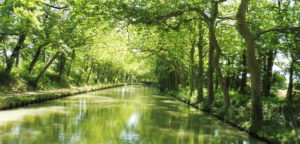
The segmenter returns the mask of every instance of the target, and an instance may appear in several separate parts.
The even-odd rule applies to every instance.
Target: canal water
[[[217,119],[176,100],[168,96],[159,95],[155,89],[139,85],[137,86],[128,86],[109,89],[82,94],[57,100],[29,106],[24,108],[2,111],[0,111],[0,144],[20,144],[35,143],[48,144],[58,143],[67,144],[72,143],[79,144],[207,144],[211,143],[234,144],[241,144],[264,143]]]

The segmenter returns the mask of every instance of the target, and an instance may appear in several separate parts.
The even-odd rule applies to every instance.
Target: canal
[[[157,91],[153,88],[138,85],[136,86],[126,86],[87,93],[43,103],[31,105],[27,107],[4,111],[0,111],[0,144],[20,144],[35,143],[48,144],[58,143],[105,144],[197,144],[216,143],[241,144],[264,143],[207,114],[186,105],[168,96],[158,95]]]

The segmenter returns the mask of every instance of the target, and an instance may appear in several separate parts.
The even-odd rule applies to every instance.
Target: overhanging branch
[[[204,11],[199,8],[190,6],[184,9],[181,9],[177,11],[175,11],[160,15],[151,18],[145,17],[140,17],[136,18],[132,17],[133,18],[128,18],[129,22],[129,23],[134,24],[142,23],[151,25],[159,22],[164,21],[169,18],[173,17],[177,17],[182,15],[188,12],[198,12],[201,16],[204,21],[209,21],[209,17],[206,15]],[[123,5],[123,8],[128,11],[131,9],[126,5]]]
[[[49,7],[56,9],[64,9],[68,8],[68,5],[62,6],[62,7],[48,4],[43,2],[37,1],[37,3],[42,4]]]
[[[19,33],[6,33],[0,32],[0,35],[19,35]]]
[[[274,31],[278,32],[283,33],[290,31],[300,31],[300,26],[296,27],[287,27],[279,28],[275,28],[260,32],[261,33],[257,33],[255,38],[257,39],[262,35],[269,32],[276,32]]]

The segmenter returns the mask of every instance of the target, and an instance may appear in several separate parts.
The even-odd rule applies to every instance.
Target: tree
[[[261,74],[259,64],[257,59],[255,55],[256,49],[256,40],[262,35],[269,32],[276,31],[281,32],[285,32],[289,30],[299,30],[299,28],[297,27],[293,27],[275,28],[260,32],[256,34],[252,33],[246,21],[246,13],[248,9],[249,1],[250,0],[241,0],[237,14],[237,28],[239,32],[244,39],[246,43],[247,49],[247,60],[249,71],[251,75],[251,79],[252,111],[252,119],[255,120],[261,120],[263,119],[262,110],[261,89]]]

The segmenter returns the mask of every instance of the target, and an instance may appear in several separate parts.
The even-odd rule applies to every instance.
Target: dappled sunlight
[[[56,113],[64,114],[69,112],[64,110],[66,109],[62,106],[51,106],[47,107],[33,108],[29,108],[23,109],[25,108],[12,110],[0,111],[0,126],[3,125],[7,124],[9,122],[16,121],[21,122],[19,121],[23,121],[25,116],[34,116],[47,114]]]
[[[181,103],[175,100],[161,100],[160,102],[168,104],[178,104]]]
[[[103,91],[93,92],[65,98],[45,103],[37,104],[27,108],[4,111],[0,112],[0,142],[4,143],[8,141],[16,142],[19,141],[25,143],[47,142],[54,143],[157,143],[172,144],[180,142],[187,143],[191,140],[197,140],[205,142],[219,142],[219,138],[229,142],[242,141],[248,141],[252,143],[259,141],[247,135],[204,113],[187,106],[185,104],[168,97],[164,95],[164,101],[153,96],[151,93],[145,94],[145,87],[135,86],[129,86],[127,87],[115,88]],[[129,90],[123,93],[124,88]],[[147,87],[147,91],[152,90]]]
[[[188,114],[187,113],[183,113],[179,111],[166,111],[166,114],[168,114],[175,117],[188,117]]]
[[[300,67],[300,35],[299,15],[300,5],[299,0],[153,0],[0,0],[0,110],[14,109],[14,110],[0,113],[0,125],[8,125],[1,130],[0,143],[78,143],[82,144],[99,143],[173,144],[182,143],[186,144],[223,143],[260,143],[256,139],[238,131],[243,130],[269,143],[300,143]],[[171,128],[171,132],[152,129],[154,125],[159,128]],[[136,125],[129,125],[129,121],[138,121]],[[230,127],[221,121],[231,123]],[[232,129],[233,125],[239,129]],[[15,109],[27,106],[23,109]]]
[[[168,96],[154,95],[153,96],[154,98],[167,99],[173,99]]]

